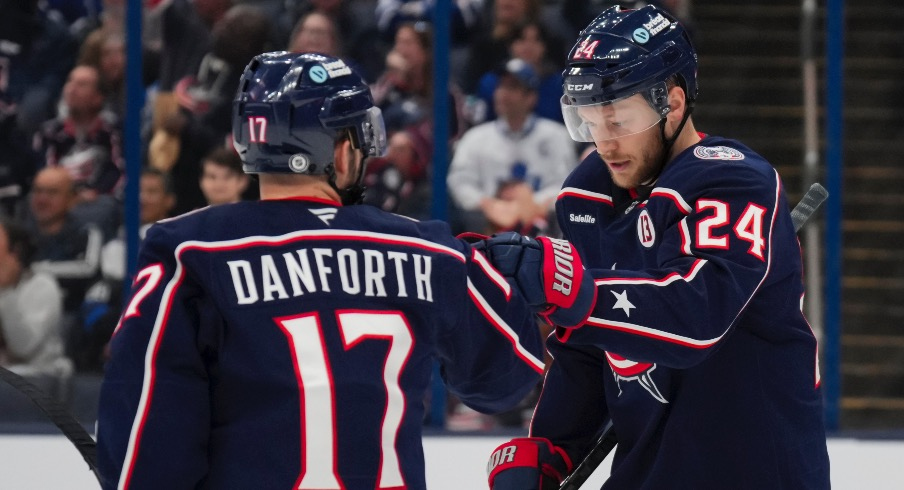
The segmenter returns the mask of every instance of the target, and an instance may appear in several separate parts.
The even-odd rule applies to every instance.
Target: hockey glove
[[[566,453],[544,438],[527,437],[515,438],[497,447],[492,454],[487,464],[488,483],[491,490],[557,490],[562,480],[568,475],[572,468],[570,460]]]
[[[579,326],[586,321],[595,304],[597,291],[592,276],[586,273],[579,255],[568,241],[543,237],[535,239],[512,232],[505,232],[490,237],[478,248],[484,251],[490,263],[517,288],[531,308],[553,325],[570,328]]]

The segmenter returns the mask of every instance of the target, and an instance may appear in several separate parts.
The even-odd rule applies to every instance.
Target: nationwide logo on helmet
[[[620,381],[636,381],[656,400],[661,403],[666,404],[670,402],[663,396],[654,381],[651,375],[657,366],[656,364],[635,362],[610,352],[606,352],[606,358],[613,372],[614,377],[619,389],[619,397],[622,391]]]
[[[736,149],[725,146],[721,146],[707,147],[699,146],[694,149],[694,155],[700,159],[727,160],[743,160],[746,156]]]

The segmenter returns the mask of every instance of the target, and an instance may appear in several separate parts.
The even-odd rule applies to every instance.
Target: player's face
[[[201,189],[207,201],[211,205],[230,203],[241,201],[241,195],[244,191],[247,184],[247,177],[243,174],[238,174],[226,167],[210,162],[205,162],[203,166],[203,170],[200,182]]]
[[[596,143],[597,151],[605,163],[612,177],[614,183],[621,188],[630,189],[649,182],[656,174],[663,157],[664,145],[658,124],[642,132],[620,138],[612,139]]]
[[[593,140],[598,152],[606,164],[615,184],[623,188],[634,188],[654,178],[660,164],[664,147],[658,125],[659,118],[642,97],[637,95],[610,105],[577,107],[577,113]]]

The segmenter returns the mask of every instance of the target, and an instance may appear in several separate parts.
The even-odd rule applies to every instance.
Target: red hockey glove
[[[492,454],[487,464],[488,483],[491,490],[557,490],[561,482],[571,471],[572,465],[568,456],[562,449],[555,446],[546,438],[525,437],[527,438],[515,438],[497,447]]]
[[[580,256],[568,241],[542,237],[534,239],[511,231],[494,235],[477,248],[484,250],[490,263],[518,289],[532,309],[554,325],[569,328],[579,326],[584,323],[595,305],[597,290],[592,277],[584,270]]]

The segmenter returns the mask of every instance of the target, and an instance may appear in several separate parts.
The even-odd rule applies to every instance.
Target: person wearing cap
[[[539,79],[533,68],[522,59],[512,58],[498,69],[499,81],[493,96],[496,119],[476,126],[466,131],[456,146],[447,179],[447,184],[455,206],[459,226],[466,231],[488,232],[528,227],[546,230],[545,224],[560,186],[577,161],[575,146],[569,142],[567,130],[562,124],[536,116],[533,112],[537,102]],[[499,198],[500,189],[506,194],[524,196],[525,190],[530,197],[527,201]],[[521,187],[520,192],[512,187]]]

